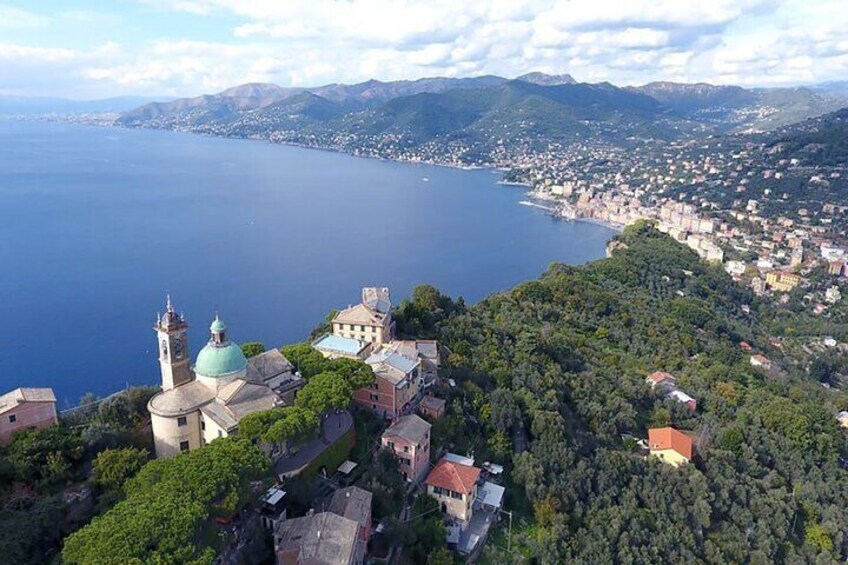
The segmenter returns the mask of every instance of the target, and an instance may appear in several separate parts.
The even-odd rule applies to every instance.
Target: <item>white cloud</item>
[[[848,77],[848,13],[842,0],[718,0],[691,2],[676,0],[503,0],[459,2],[444,0],[139,0],[146,10],[185,21],[192,37],[162,37],[157,29],[148,29],[145,37],[131,43],[118,36],[93,46],[46,47],[36,41],[0,44],[0,92],[41,93],[48,81],[22,75],[30,68],[56,78],[56,90],[76,93],[189,95],[212,92],[249,80],[304,85],[440,75],[449,76],[489,73],[513,76],[533,70],[572,74],[580,80],[633,84],[656,80],[696,80],[753,85],[792,84]],[[34,33],[58,17],[12,12],[0,7],[0,26],[18,16],[31,25]],[[81,26],[109,14],[83,12],[75,20],[67,13],[61,24]],[[207,35],[202,34],[207,21],[216,23]]]

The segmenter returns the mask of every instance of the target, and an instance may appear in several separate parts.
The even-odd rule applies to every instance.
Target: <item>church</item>
[[[228,338],[227,327],[217,314],[209,329],[211,338],[200,351],[192,367],[188,342],[188,326],[183,315],[177,313],[168,297],[164,314],[158,315],[154,329],[157,335],[162,384],[162,390],[153,396],[148,403],[154,439],[156,458],[165,458],[198,448],[220,437],[225,437],[237,431],[239,420],[248,414],[292,403],[297,390],[303,386],[304,381],[291,364],[276,348],[247,359],[239,345]]]

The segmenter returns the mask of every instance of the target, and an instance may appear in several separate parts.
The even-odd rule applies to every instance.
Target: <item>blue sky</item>
[[[97,98],[120,95],[181,96],[215,92],[240,83],[256,81],[305,86],[371,79],[389,80],[427,76],[469,76],[489,73],[512,77],[533,70],[571,74],[580,81],[639,84],[655,80],[698,81],[755,86],[782,86],[848,79],[848,0],[465,0],[122,0],[104,1],[54,0],[0,1],[0,94]]]

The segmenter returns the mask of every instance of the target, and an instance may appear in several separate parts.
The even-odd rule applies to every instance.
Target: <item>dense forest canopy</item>
[[[791,563],[844,561],[848,555],[848,472],[840,464],[848,446],[834,415],[846,406],[844,393],[822,387],[769,341],[769,311],[750,291],[735,284],[721,269],[701,263],[695,253],[643,223],[626,229],[613,256],[578,268],[555,264],[540,278],[466,308],[424,286],[398,309],[398,327],[408,335],[438,337],[449,350],[448,370],[458,387],[449,389],[448,415],[434,427],[433,441],[507,464],[513,483],[509,503],[524,517],[525,529],[518,528],[518,546],[543,563]],[[688,431],[696,438],[697,455],[692,463],[677,469],[645,457],[632,438],[645,438],[649,427],[667,425]],[[656,369],[675,374],[679,387],[698,400],[695,412],[651,389],[644,379]],[[776,362],[772,372],[752,367],[740,344],[743,340]],[[490,562],[517,560],[519,549],[507,555],[489,544]]]

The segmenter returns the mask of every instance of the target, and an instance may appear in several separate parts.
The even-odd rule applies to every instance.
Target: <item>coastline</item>
[[[214,138],[262,142],[277,145],[329,152],[358,158],[373,159],[381,161],[408,164],[417,164],[459,170],[488,170],[499,173],[502,177],[495,183],[504,186],[525,188],[525,195],[531,200],[538,200],[554,204],[555,208],[520,200],[519,205],[531,206],[548,212],[551,217],[561,221],[583,222],[596,225],[621,233],[626,226],[592,218],[566,218],[559,214],[556,206],[561,200],[535,192],[531,183],[523,181],[507,181],[503,177],[510,169],[501,165],[460,165],[442,162],[383,157],[375,155],[360,154],[334,147],[304,144],[288,141],[280,141],[258,136],[231,136],[185,130],[164,128],[132,127],[100,121],[76,121],[64,116],[38,116],[30,118],[38,121],[59,122],[98,127],[131,130],[147,130],[191,134]],[[6,118],[29,121],[27,117],[6,116]]]
[[[465,166],[448,163],[397,158],[382,157],[374,155],[358,154],[338,148],[285,141],[278,141],[262,137],[237,137],[198,132],[187,130],[180,130],[161,128],[136,128],[124,126],[117,124],[91,123],[83,125],[131,130],[140,129],[185,133],[215,138],[262,142],[271,144],[322,151],[355,157],[397,163],[426,165],[458,170],[488,170],[500,173],[501,179],[495,183],[504,186],[525,188],[525,195],[531,200],[539,200],[557,204],[560,200],[550,197],[545,197],[534,191],[532,183],[520,181],[507,181],[503,177],[509,168],[493,164],[486,166]],[[519,205],[531,206],[546,211],[552,218],[562,221],[584,222],[606,228],[620,235],[626,226],[592,218],[565,218],[559,214],[556,208],[520,201]],[[66,120],[47,120],[65,122]]]

